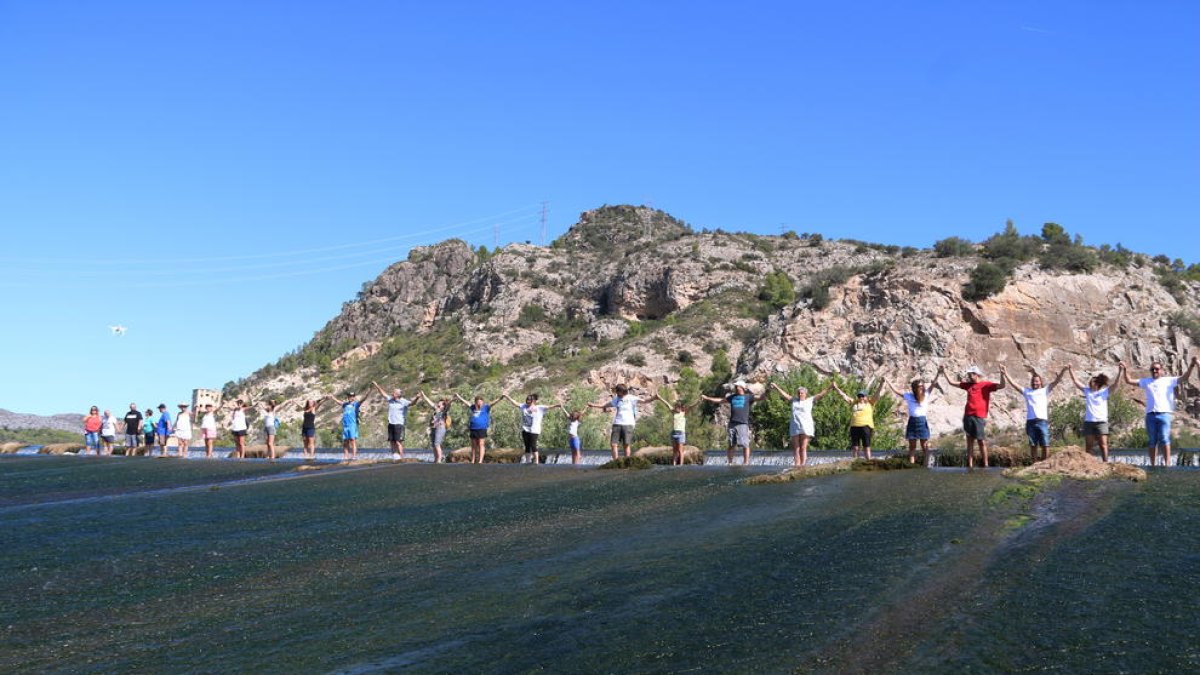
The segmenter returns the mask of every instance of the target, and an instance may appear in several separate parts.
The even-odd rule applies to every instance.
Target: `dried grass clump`
[[[58,443],[54,444],[43,445],[39,450],[39,454],[60,455],[70,453],[77,453],[87,448],[85,445],[77,443]]]
[[[497,449],[485,449],[484,458],[484,463],[500,463],[504,464],[519,463],[523,460],[524,453],[523,449],[495,448]],[[458,463],[469,463],[471,459],[471,447],[465,447],[454,450],[448,454],[448,461]]]
[[[655,464],[648,459],[637,455],[629,457],[622,457],[608,461],[597,468],[601,469],[618,469],[641,470],[650,468]]]
[[[265,444],[258,444],[245,447],[244,458],[268,458],[267,447]],[[284,456],[294,448],[288,446],[275,446],[274,458],[279,458]],[[228,457],[231,458],[237,457],[234,450]]]
[[[0,454],[11,454],[15,453],[20,449],[27,446],[26,444],[17,442],[6,442],[0,445]]]
[[[853,460],[843,460],[835,462],[802,466],[789,469],[777,474],[767,474],[754,476],[746,479],[745,484],[765,484],[782,483],[802,479],[848,472],[852,470]]]
[[[668,446],[647,446],[634,451],[634,456],[645,458],[654,464],[663,465],[672,465],[674,456],[672,448]],[[705,453],[697,446],[685,445],[683,449],[683,464],[702,465],[705,461]]]
[[[1091,480],[1117,478],[1143,482],[1147,476],[1145,471],[1138,467],[1117,463],[1106,463],[1076,446],[1072,446],[1055,451],[1048,459],[1026,467],[1009,469],[1004,472],[1005,476],[1016,478],[1031,478],[1043,476],[1057,476],[1085,480]]]

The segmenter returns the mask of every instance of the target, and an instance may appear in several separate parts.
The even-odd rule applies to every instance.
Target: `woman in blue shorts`
[[[898,397],[903,399],[907,405],[908,417],[905,434],[908,445],[908,452],[910,463],[915,463],[915,449],[919,442],[922,452],[922,465],[928,465],[928,457],[930,433],[927,418],[928,405],[931,401],[930,392],[938,386],[938,379],[935,374],[934,384],[930,386],[920,379],[914,379],[910,384],[910,392],[902,392],[885,380],[885,385]]]

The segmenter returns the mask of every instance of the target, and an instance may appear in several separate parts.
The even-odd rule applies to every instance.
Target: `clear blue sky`
[[[186,400],[194,386],[219,387],[306,341],[368,280],[414,245],[455,235],[490,246],[495,222],[503,240],[538,240],[537,205],[548,199],[552,238],[574,222],[579,212],[606,203],[652,203],[697,226],[778,233],[781,223],[794,230],[923,247],[949,234],[981,239],[1012,218],[1025,233],[1052,219],[1093,243],[1122,243],[1137,250],[1200,261],[1200,3],[1190,2],[370,2],[54,2],[0,1],[0,283],[8,329],[0,333],[0,407],[39,414]],[[121,323],[130,331],[121,339],[106,326]]]

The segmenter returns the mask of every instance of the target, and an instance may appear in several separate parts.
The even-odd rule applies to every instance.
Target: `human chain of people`
[[[434,397],[421,390],[410,400],[399,387],[389,391],[372,381],[373,394],[346,392],[344,396],[304,400],[302,404],[301,435],[305,459],[315,459],[318,410],[327,402],[340,408],[343,460],[357,459],[362,404],[375,393],[387,403],[387,438],[393,456],[403,459],[409,410],[419,403],[431,409],[426,427],[435,462],[445,461],[443,442],[454,421],[453,404],[465,406],[471,463],[483,463],[494,405],[509,404],[519,411],[524,455],[530,463],[540,463],[539,440],[546,416],[557,409],[566,417],[568,448],[574,464],[581,462],[580,422],[591,409],[612,414],[609,444],[613,459],[631,456],[637,421],[646,407],[662,403],[670,410],[672,464],[684,464],[688,416],[702,402],[727,406],[727,461],[731,466],[738,450],[745,465],[751,459],[751,413],[754,404],[774,392],[790,403],[789,436],[794,465],[806,465],[809,445],[816,433],[812,407],[833,392],[850,405],[849,431],[851,456],[871,459],[876,405],[883,387],[904,402],[908,411],[904,434],[909,461],[916,463],[919,446],[922,464],[928,463],[930,434],[928,413],[944,383],[967,393],[961,427],[966,441],[967,467],[974,468],[977,454],[983,467],[989,467],[987,423],[992,394],[1008,387],[1020,391],[1026,406],[1025,430],[1033,461],[1048,459],[1050,446],[1049,399],[1064,378],[1068,378],[1084,402],[1083,434],[1087,453],[1097,452],[1103,461],[1110,462],[1108,399],[1122,384],[1143,391],[1150,466],[1171,463],[1171,427],[1179,384],[1188,380],[1200,364],[1194,356],[1182,376],[1168,376],[1161,361],[1150,364],[1148,376],[1133,380],[1125,363],[1121,361],[1113,378],[1100,371],[1082,382],[1071,365],[1061,368],[1050,383],[1030,367],[1028,386],[1019,385],[1001,364],[998,381],[988,380],[979,366],[970,366],[955,380],[941,365],[930,382],[914,378],[905,392],[883,378],[879,385],[846,393],[833,379],[818,393],[801,386],[791,393],[772,380],[756,395],[741,378],[731,385],[732,392],[724,396],[700,395],[695,401],[669,400],[660,393],[640,396],[621,383],[611,389],[611,397],[571,410],[560,401],[544,405],[537,393],[529,393],[522,404],[506,393],[490,400],[479,394],[469,400],[458,393]],[[245,458],[250,425],[247,414],[257,410],[266,440],[266,458],[274,460],[281,412],[289,403],[253,403],[241,398],[225,405],[206,404],[194,412],[183,402],[173,418],[164,403],[143,413],[132,402],[123,420],[93,406],[83,420],[85,453],[113,454],[119,428],[124,428],[126,454],[131,457],[130,449],[143,448],[147,455],[169,456],[169,439],[175,438],[177,456],[186,457],[197,429],[207,457],[212,459],[220,428],[218,413],[234,441],[233,458]],[[817,368],[824,376],[836,373]]]

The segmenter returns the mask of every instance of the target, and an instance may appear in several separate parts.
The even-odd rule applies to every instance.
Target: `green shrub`
[[[813,405],[813,414],[816,435],[810,445],[812,449],[849,449],[849,424],[852,407],[833,391]],[[785,448],[790,444],[789,427],[791,415],[790,399],[785,399],[775,392],[756,405],[753,411],[753,423],[760,447]],[[852,394],[859,389],[878,390],[858,377],[835,375],[825,379],[809,366],[771,379],[786,391],[793,393],[798,386],[805,386],[812,395],[820,392],[831,379],[845,391]],[[902,435],[893,412],[896,402],[893,396],[882,394],[874,406],[875,432],[871,447],[884,450],[900,447]]]
[[[936,257],[959,257],[973,255],[975,251],[974,244],[969,240],[954,236],[937,241],[933,246],[933,250]]]
[[[796,292],[789,276],[781,270],[776,270],[766,275],[764,282],[758,293],[758,298],[776,310],[780,309],[795,302]]]
[[[976,301],[985,299],[1002,291],[1007,283],[1009,272],[1005,267],[994,263],[982,261],[970,272],[970,280],[963,286],[962,297],[969,301]]]

